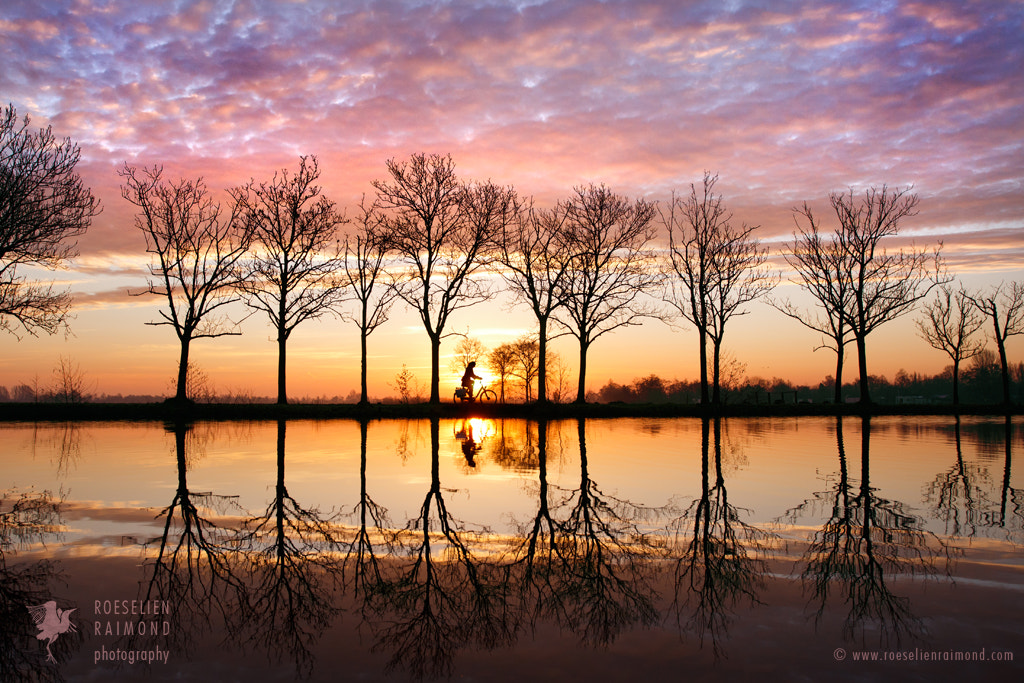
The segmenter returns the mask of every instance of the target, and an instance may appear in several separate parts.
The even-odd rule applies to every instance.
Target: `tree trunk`
[[[288,403],[286,388],[286,350],[287,336],[283,330],[279,330],[278,341],[279,350],[278,367],[278,389],[277,404],[283,405]]]
[[[866,337],[862,336],[857,336],[858,363],[860,375],[860,403],[864,405],[871,405],[871,400],[869,392],[867,367],[866,358]]]
[[[1011,402],[1010,383],[1010,379],[1008,363],[1005,347],[1005,341],[1001,336],[997,336],[996,339],[1000,359],[1002,378],[1003,402],[1005,406],[1009,406]]]
[[[360,329],[361,361],[361,372],[360,381],[361,393],[360,404],[364,405],[368,403],[368,394],[367,375],[368,371],[367,364],[367,335],[365,326]]]
[[[578,381],[577,395],[575,403],[580,404],[585,403],[585,386],[586,368],[588,344],[580,340],[580,357]]]
[[[437,406],[440,402],[439,385],[439,367],[440,347],[441,339],[439,334],[434,334],[432,331],[429,335],[431,344],[431,384],[430,403]]]
[[[845,346],[841,340],[837,340],[837,360],[835,377],[834,398],[834,403],[838,405],[842,403],[842,376],[845,352]]]
[[[187,387],[190,338],[184,336],[181,340],[181,346],[175,400],[182,402],[188,400]]]
[[[717,338],[713,338],[713,370],[712,404],[718,407],[721,403],[720,384],[720,342]]]
[[[953,405],[956,406],[959,404],[959,359],[954,359],[952,374],[953,386]]]
[[[538,361],[537,386],[537,402],[542,404],[547,402],[546,391],[546,347],[547,341],[546,337],[547,321],[546,317],[539,318],[538,349],[539,357]]]
[[[700,401],[701,405],[707,406],[709,402],[708,377],[707,368],[707,337],[706,330],[698,325],[700,368],[701,397]]]

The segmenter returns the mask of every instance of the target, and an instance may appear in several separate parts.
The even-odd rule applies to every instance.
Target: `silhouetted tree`
[[[662,221],[669,233],[669,259],[676,277],[672,279],[672,294],[668,301],[698,330],[703,404],[709,403],[707,341],[712,343],[712,377],[710,403],[717,405],[721,402],[720,385],[722,343],[726,325],[733,316],[745,314],[744,306],[768,293],[775,285],[777,277],[761,268],[767,259],[767,252],[751,234],[760,226],[732,226],[732,215],[724,206],[722,196],[713,194],[718,176],[705,172],[701,189],[692,183],[689,196],[685,198],[673,194],[668,211],[661,211]]]
[[[81,403],[87,400],[86,390],[87,390],[86,374],[79,365],[73,362],[70,356],[61,356],[53,372],[54,377],[53,394],[54,401],[61,403]]]
[[[320,174],[316,156],[301,156],[298,171],[290,175],[286,168],[275,174],[271,182],[257,184],[255,180],[231,191],[242,217],[252,231],[253,249],[243,263],[237,286],[248,306],[266,313],[276,332],[278,348],[277,404],[287,404],[286,373],[287,342],[297,325],[334,312],[348,284],[338,273],[344,263],[338,236],[339,227],[345,220],[317,184]]]
[[[1008,286],[1001,284],[991,289],[986,295],[978,294],[971,297],[974,304],[992,324],[993,337],[997,346],[1002,376],[1003,403],[1008,406],[1011,402],[1009,365],[1005,347],[1006,340],[1012,336],[1024,334],[1024,282],[1013,282]]]
[[[547,402],[547,343],[549,339],[548,329],[552,316],[563,303],[563,286],[573,262],[564,230],[568,204],[560,203],[552,210],[535,209],[532,205],[517,213],[514,221],[508,224],[500,241],[502,273],[514,296],[527,302],[538,321],[538,333],[537,402]]]
[[[503,404],[506,400],[506,386],[508,379],[512,374],[517,361],[515,350],[512,344],[507,342],[499,345],[490,351],[488,355],[488,366],[492,372],[497,373],[499,384],[499,399]]]
[[[455,346],[449,365],[450,370],[461,375],[470,362],[479,362],[488,357],[488,348],[478,339],[467,335],[461,337]]]
[[[657,317],[660,313],[641,298],[660,284],[661,277],[656,266],[654,251],[648,246],[657,233],[652,221],[656,210],[654,204],[642,199],[632,201],[604,186],[575,187],[575,193],[565,204],[566,219],[563,228],[564,252],[570,256],[570,262],[562,280],[562,308],[557,319],[579,341],[580,361],[576,403],[584,403],[588,349],[597,338],[615,329],[639,324],[643,318]]]
[[[844,314],[857,345],[861,404],[870,404],[870,398],[866,348],[867,337],[878,327],[911,311],[917,302],[927,295],[933,286],[949,281],[941,273],[940,244],[933,254],[911,247],[892,253],[885,250],[886,238],[897,236],[899,221],[916,214],[918,197],[907,189],[890,189],[884,184],[881,189],[870,188],[859,201],[851,189],[848,194],[832,193],[829,199],[839,221],[836,236],[844,251],[843,277],[847,278],[852,291],[849,305]]]
[[[77,255],[76,244],[71,240],[85,233],[93,217],[99,214],[100,206],[75,170],[80,157],[79,147],[68,138],[57,140],[50,127],[33,132],[29,129],[30,117],[19,120],[15,107],[11,104],[0,112],[0,328],[13,333],[17,325],[34,336],[39,330],[50,334],[67,327],[71,297],[69,292],[54,290],[54,286],[28,282],[18,271],[19,267],[59,268],[69,259]]]
[[[253,234],[239,218],[235,206],[229,218],[223,217],[220,205],[214,202],[203,180],[164,181],[162,167],[139,170],[126,164],[119,172],[124,181],[121,190],[123,197],[138,208],[135,224],[144,233],[148,252],[156,258],[156,264],[150,264],[151,279],[145,292],[165,297],[165,307],[160,312],[161,321],[146,323],[150,325],[168,325],[174,328],[181,344],[175,400],[185,402],[190,345],[193,340],[240,334],[236,323],[221,314],[221,308],[237,300],[238,264],[248,250]]]
[[[815,300],[822,312],[813,315],[801,309],[788,300],[771,303],[775,308],[809,328],[824,335],[829,339],[820,348],[832,348],[836,353],[836,366],[833,401],[838,404],[842,402],[842,380],[846,345],[852,337],[852,329],[846,322],[844,312],[850,307],[853,293],[852,283],[845,275],[846,252],[841,241],[832,236],[826,237],[820,232],[820,222],[815,216],[811,207],[805,202],[801,208],[794,211],[798,231],[794,235],[794,242],[788,246],[790,253],[785,254],[786,261],[799,275],[799,282]],[[800,224],[800,217],[807,218],[807,228]]]
[[[387,232],[383,224],[383,217],[374,207],[365,205],[365,201],[360,205],[359,232],[345,238],[344,276],[358,303],[357,313],[343,313],[343,317],[355,322],[360,330],[361,363],[360,378],[361,404],[368,403],[367,375],[368,367],[367,343],[369,335],[388,320],[391,307],[400,294],[394,276],[389,273],[386,267],[390,244]]]
[[[538,378],[540,357],[538,340],[530,335],[524,335],[515,341],[512,346],[516,361],[512,370],[512,376],[522,381],[524,390],[524,399],[528,404],[532,399],[532,387],[534,380]]]
[[[473,276],[495,258],[495,242],[516,212],[518,204],[514,191],[488,183],[468,186],[458,180],[451,157],[418,153],[405,162],[388,160],[389,181],[373,180],[380,206],[389,212],[386,218],[388,236],[395,251],[410,269],[409,277],[413,286],[401,289],[405,302],[418,312],[431,344],[431,375],[430,403],[439,404],[440,347],[449,319],[453,312],[491,298],[492,292]]]
[[[949,287],[943,284],[937,299],[924,307],[925,318],[917,321],[919,333],[931,347],[946,353],[952,361],[953,405],[959,405],[959,379],[961,362],[976,355],[984,348],[982,342],[970,339],[984,324],[984,319],[963,288],[954,291]]]

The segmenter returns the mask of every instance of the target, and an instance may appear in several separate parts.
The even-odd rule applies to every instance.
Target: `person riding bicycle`
[[[462,386],[465,390],[468,398],[473,398],[473,392],[474,380],[482,379],[481,377],[475,374],[476,361],[471,361],[467,366],[461,381]]]

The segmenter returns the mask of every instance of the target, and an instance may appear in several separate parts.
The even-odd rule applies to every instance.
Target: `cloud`
[[[1020,34],[1024,8],[1016,3],[953,2],[716,3],[631,0],[510,3],[450,2],[279,3],[275,2],[93,3],[15,3],[0,24],[1,88],[22,112],[76,140],[83,149],[82,171],[106,208],[80,246],[95,256],[142,250],[130,209],[119,195],[116,169],[122,162],[165,165],[171,175],[202,175],[216,192],[293,164],[300,153],[320,156],[326,191],[342,205],[352,205],[384,171],[384,160],[418,151],[451,152],[464,175],[511,184],[550,203],[583,182],[605,182],[619,191],[660,199],[698,179],[705,169],[718,172],[740,219],[764,225],[770,235],[790,232],[792,205],[824,198],[829,191],[876,184],[913,185],[923,198],[921,220],[956,238],[959,226],[1022,224],[1024,75]]]

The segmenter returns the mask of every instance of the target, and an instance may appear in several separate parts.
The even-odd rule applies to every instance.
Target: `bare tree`
[[[991,289],[987,295],[976,295],[970,298],[978,310],[982,312],[986,318],[992,322],[993,330],[993,337],[997,344],[1002,374],[1003,401],[1005,405],[1010,406],[1010,376],[1005,343],[1010,336],[1024,334],[1024,282],[1012,282],[1008,287],[1003,283]]]
[[[563,304],[562,288],[572,262],[571,254],[567,253],[563,230],[569,205],[561,203],[551,210],[535,209],[531,206],[518,213],[515,220],[508,225],[500,241],[502,274],[515,296],[527,302],[538,321],[537,341],[539,354],[539,364],[537,370],[537,402],[547,402],[547,343],[549,339],[548,328],[553,314]]]
[[[507,398],[506,387],[510,376],[512,376],[517,361],[514,346],[507,342],[499,345],[490,351],[488,355],[488,365],[492,372],[497,374],[499,382],[499,399],[501,403],[505,403]]]
[[[528,404],[532,398],[532,389],[533,383],[538,377],[540,362],[539,344],[537,339],[531,335],[523,335],[514,342],[512,346],[516,361],[511,375],[522,381],[524,390],[524,399]]]
[[[671,266],[676,276],[672,282],[673,295],[669,299],[682,316],[698,329],[701,372],[701,402],[708,405],[708,367],[707,344],[710,339],[712,346],[711,370],[712,375],[710,403],[720,404],[721,364],[722,343],[727,322],[734,316],[746,314],[745,306],[767,294],[776,284],[777,276],[763,268],[768,253],[751,234],[760,226],[733,226],[731,213],[725,208],[722,195],[716,195],[713,190],[719,176],[705,172],[700,190],[692,183],[689,197],[683,198],[673,193],[668,211],[660,214],[669,234],[669,254]]]
[[[571,257],[561,285],[563,307],[557,320],[579,341],[580,359],[576,403],[585,403],[586,358],[589,348],[596,339],[611,331],[625,326],[638,325],[644,318],[657,317],[660,313],[641,298],[660,284],[661,277],[655,264],[654,253],[648,246],[657,234],[652,222],[656,210],[654,204],[642,199],[632,201],[604,186],[576,187],[574,196],[566,202],[566,218],[563,234],[563,249]]]
[[[961,362],[974,356],[984,348],[983,342],[972,340],[973,335],[984,325],[984,318],[963,288],[955,290],[944,284],[940,289],[938,298],[924,307],[925,317],[916,322],[920,335],[931,347],[946,353],[952,361],[953,405],[959,405],[959,372]]]
[[[86,373],[74,362],[70,356],[60,356],[57,366],[53,370],[54,381],[53,390],[53,398],[56,403],[83,403],[89,399]]]
[[[473,276],[493,261],[496,241],[517,209],[518,203],[514,191],[488,183],[469,186],[458,180],[451,157],[416,153],[407,161],[388,160],[387,165],[390,180],[373,180],[381,207],[389,211],[386,222],[394,249],[409,265],[412,286],[403,289],[401,295],[407,304],[418,312],[431,343],[431,375],[430,403],[439,404],[440,347],[451,314],[492,297],[492,292]]]
[[[390,242],[383,224],[383,216],[371,206],[366,206],[365,201],[360,204],[360,232],[346,237],[344,249],[344,278],[354,294],[354,299],[359,303],[356,314],[342,313],[344,317],[356,323],[360,331],[361,365],[360,383],[361,391],[360,403],[364,405],[368,402],[367,376],[368,368],[367,344],[369,335],[388,320],[391,307],[400,294],[394,279],[388,272],[385,266],[390,247]]]
[[[460,339],[455,345],[454,352],[450,360],[449,367],[453,372],[462,373],[470,362],[478,362],[482,359],[488,357],[488,348],[478,339],[467,335]]]
[[[861,404],[870,404],[866,351],[866,341],[869,334],[880,326],[909,312],[934,286],[950,281],[942,274],[941,244],[931,253],[911,247],[891,253],[884,248],[883,240],[897,235],[899,221],[916,214],[918,197],[907,189],[890,189],[884,184],[881,189],[869,188],[858,202],[852,189],[847,193],[831,193],[830,201],[839,221],[837,237],[845,252],[844,275],[851,288],[851,302],[844,315],[857,344]]]
[[[841,241],[821,235],[820,224],[809,205],[805,202],[801,208],[794,210],[798,231],[794,235],[794,242],[788,246],[790,252],[785,255],[786,262],[799,274],[799,282],[813,297],[821,311],[814,314],[802,310],[788,300],[771,302],[775,308],[809,328],[824,335],[829,339],[817,348],[832,348],[836,353],[836,365],[834,395],[834,403],[842,403],[842,378],[846,345],[851,339],[851,329],[847,324],[843,313],[849,307],[852,296],[852,284],[844,275],[845,252]],[[800,223],[800,217],[806,218],[808,226],[804,228]]]
[[[51,334],[67,326],[72,298],[68,291],[55,290],[52,284],[30,283],[18,271],[19,267],[41,266],[55,270],[77,254],[76,244],[71,240],[85,233],[93,217],[100,213],[99,203],[75,171],[80,155],[79,147],[68,138],[57,140],[50,127],[34,132],[29,130],[30,117],[19,120],[14,106],[10,105],[0,112],[0,328],[13,333],[18,326],[34,336],[39,330]]]
[[[301,156],[298,170],[292,175],[286,169],[275,174],[271,182],[258,184],[254,181],[231,191],[245,220],[253,232],[253,251],[244,263],[238,285],[248,306],[266,313],[277,334],[278,353],[278,404],[287,404],[286,375],[287,340],[300,323],[331,313],[340,301],[348,283],[337,274],[344,261],[338,237],[338,230],[344,219],[316,183],[321,173],[315,156]]]
[[[126,164],[119,172],[124,181],[121,190],[124,198],[137,207],[136,226],[144,233],[148,252],[155,257],[156,263],[150,265],[151,277],[145,292],[166,297],[165,306],[160,312],[161,320],[147,324],[173,326],[181,345],[175,401],[187,402],[187,375],[190,345],[193,340],[239,334],[238,323],[228,318],[221,309],[237,299],[237,265],[249,248],[251,232],[234,211],[225,219],[219,204],[214,202],[202,179],[192,180],[164,181],[161,166],[139,170]]]

